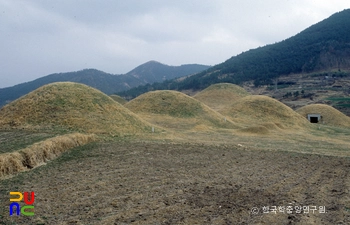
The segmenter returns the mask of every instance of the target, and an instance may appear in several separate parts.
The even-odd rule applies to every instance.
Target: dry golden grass
[[[266,133],[266,130],[261,128],[261,126],[265,127],[268,130],[277,130],[285,128],[307,128],[311,126],[308,120],[303,117],[284,104],[276,100],[266,96],[261,96],[254,95],[250,96],[247,96],[240,99],[235,102],[229,107],[220,111],[223,115],[227,115],[234,121],[245,125],[252,128],[244,131],[251,131],[254,133]]]
[[[195,95],[194,98],[202,102],[207,105],[211,108],[217,111],[222,109],[230,105],[235,101],[243,97],[250,95],[245,89],[237,85],[229,83],[219,83],[210,86]]]
[[[152,91],[142,95],[125,104],[125,107],[138,114],[147,121],[168,128],[170,128],[186,130],[194,128],[198,125],[205,125],[209,127],[222,128],[237,128],[239,127],[227,118],[225,122],[225,117],[210,108],[201,102],[180,92],[174,91]]]
[[[350,118],[336,109],[328,105],[322,104],[313,104],[302,107],[295,111],[307,119],[307,114],[321,114],[322,117],[320,123],[333,126],[350,127]]]
[[[96,140],[96,136],[92,134],[87,135],[87,134],[74,133],[70,134],[54,137],[34,144],[26,148],[10,153],[6,153],[0,154],[0,177],[13,174],[29,169],[33,168],[55,158],[64,152],[71,148],[83,145]]]
[[[123,98],[117,95],[113,94],[109,96],[111,97],[111,98],[117,102],[123,105],[126,103],[128,103],[126,102],[128,101]]]
[[[91,87],[81,84],[69,82],[59,82],[43,86],[32,92],[1,108],[0,113],[0,128],[38,129],[49,128],[49,129],[56,128],[93,133],[117,135],[125,135],[149,132],[151,131],[151,125],[103,93]]]
[[[269,133],[269,129],[267,127],[260,125],[256,126],[252,126],[245,128],[240,129],[239,131],[246,133],[261,134],[267,134]]]
[[[24,156],[17,151],[18,152],[7,153],[1,154],[0,157],[0,177],[17,173],[18,172],[25,170],[26,168],[24,165],[24,160],[25,162]]]

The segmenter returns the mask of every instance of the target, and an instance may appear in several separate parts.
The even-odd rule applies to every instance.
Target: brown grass
[[[17,151],[18,152],[7,153],[1,154],[0,157],[0,177],[7,175],[14,174],[21,171],[25,170],[24,161],[25,161],[24,156]]]
[[[304,117],[307,118],[307,114],[312,114],[316,113],[317,114],[321,114],[322,117],[320,123],[333,126],[350,127],[350,118],[336,109],[328,105],[322,104],[312,104],[300,108],[295,111]]]
[[[247,96],[240,99],[235,102],[229,107],[220,111],[223,115],[227,115],[235,122],[241,123],[249,126],[253,126],[260,125],[264,126],[268,129],[274,129],[286,127],[292,127],[305,128],[310,127],[310,123],[307,120],[287,106],[280,102],[267,96],[253,95],[251,96]]]
[[[201,102],[180,92],[174,91],[152,91],[139,96],[126,104],[125,107],[136,113],[149,122],[168,128],[183,129],[191,129],[202,124],[210,127],[223,128],[238,128],[238,126],[228,119],[225,120],[224,116],[216,112]]]
[[[259,134],[267,134],[269,133],[269,129],[267,127],[259,125],[260,126],[253,126],[245,128],[240,129],[239,131],[246,133]]]
[[[272,132],[279,135],[281,133],[278,133],[286,129],[286,127],[279,123],[269,122],[265,122],[258,125],[255,125],[240,129],[238,131],[245,134],[255,134],[260,135],[273,134],[270,132]]]
[[[243,97],[250,95],[246,90],[239,86],[234,84],[228,83],[219,83],[210,86],[195,95],[194,98],[202,102],[207,105],[211,108],[217,111],[222,109],[230,105],[235,101]]]
[[[9,153],[0,154],[0,177],[13,174],[29,169],[33,168],[55,158],[61,154],[69,149],[86,144],[92,142],[96,140],[96,136],[91,134],[89,135],[77,133],[73,133],[48,139],[34,144],[24,149]]]
[[[46,85],[14,101],[0,109],[0,128],[5,129],[13,128],[20,129],[53,129],[57,128],[92,133],[98,133],[116,135],[121,135],[151,132],[151,125],[103,93],[95,89],[82,84],[67,82],[59,82]]]
[[[117,95],[113,94],[109,96],[111,97],[111,98],[117,102],[123,105],[126,103],[128,103],[126,102],[128,101],[123,98]]]

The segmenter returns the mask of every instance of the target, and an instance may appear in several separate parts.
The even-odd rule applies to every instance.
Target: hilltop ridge
[[[209,66],[194,64],[189,64],[178,66],[170,66],[154,61],[149,61],[139,66],[127,73],[118,75],[108,73],[95,69],[84,69],[76,72],[56,73],[45,76],[32,81],[5,88],[0,88],[0,107],[44,85],[55,82],[63,82],[67,81],[81,83],[95,88],[103,92],[108,95],[142,85],[157,82],[161,82],[165,80],[192,74],[203,70],[209,68]]]
[[[201,90],[215,83],[226,83],[241,84],[248,81],[254,82],[255,87],[264,85],[273,84],[274,79],[283,75],[318,72],[335,70],[339,71],[350,71],[350,9],[346,9],[333,15],[326,19],[285,40],[254,49],[252,49],[230,58],[224,62],[184,79],[174,79],[170,81],[166,81],[161,84],[147,85],[147,88],[139,87],[118,94],[125,96],[130,96],[134,97],[149,90],[155,90],[170,89],[179,91],[192,89],[193,90]]]

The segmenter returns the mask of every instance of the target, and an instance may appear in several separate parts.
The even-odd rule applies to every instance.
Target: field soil
[[[0,181],[0,224],[214,224],[350,224],[350,156],[345,157],[276,150],[275,148],[263,149],[247,139],[242,139],[243,142],[224,144],[212,143],[148,141],[122,141],[103,143],[94,143],[73,149],[43,166]],[[9,216],[9,191],[35,192],[35,215],[31,217],[23,216]],[[251,139],[263,143],[262,139],[251,137]],[[298,212],[298,207],[305,207],[304,211]],[[293,209],[291,213],[286,212],[287,207]],[[277,209],[276,214],[272,211],[275,205]],[[285,207],[284,212],[277,207]],[[284,149],[291,144],[286,142]],[[320,207],[325,207],[325,213]],[[244,143],[251,143],[251,147]]]

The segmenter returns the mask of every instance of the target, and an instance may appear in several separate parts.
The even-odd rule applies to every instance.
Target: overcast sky
[[[349,0],[208,0],[22,0],[0,0],[0,87],[6,87],[25,82],[53,73],[75,71],[87,68],[94,68],[113,74],[119,74],[126,73],[135,67],[150,60],[155,60],[168,65],[177,65],[193,63],[212,65],[220,63],[235,55],[247,50],[281,41],[328,17],[334,13],[350,7]]]

